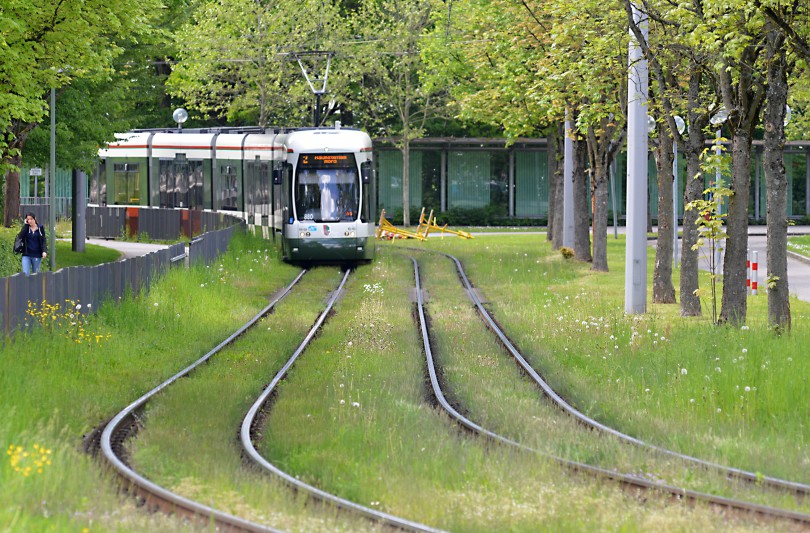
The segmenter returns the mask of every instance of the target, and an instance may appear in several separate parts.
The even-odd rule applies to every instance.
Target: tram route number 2
[[[348,156],[345,154],[313,154],[315,155],[306,154],[302,156],[301,165],[305,167],[308,166],[317,166],[322,167],[335,166],[344,163],[348,160]]]

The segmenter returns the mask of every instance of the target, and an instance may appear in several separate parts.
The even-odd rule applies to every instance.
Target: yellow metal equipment
[[[470,233],[460,230],[447,229],[447,224],[440,226],[436,223],[436,219],[433,210],[431,210],[427,218],[425,218],[425,209],[423,208],[420,215],[419,225],[417,229],[417,233],[424,234],[425,238],[431,230],[436,230],[442,232],[442,234],[449,233],[467,239],[471,239],[474,237]]]
[[[376,232],[376,236],[378,239],[383,238],[412,238],[424,241],[427,237],[427,234],[423,235],[419,233],[399,228],[390,223],[385,217],[385,211],[384,208],[381,212],[379,223]]]
[[[398,228],[389,222],[385,217],[385,210],[381,210],[380,220],[376,232],[376,238],[412,238],[422,241],[426,240],[431,230],[439,231],[443,234],[448,233],[467,239],[474,238],[471,234],[466,231],[447,229],[447,225],[441,226],[437,224],[432,209],[426,219],[424,207],[422,209],[418,226],[416,231],[412,231]]]

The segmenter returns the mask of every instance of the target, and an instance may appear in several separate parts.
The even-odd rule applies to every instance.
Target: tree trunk
[[[791,330],[791,319],[787,265],[787,188],[788,184],[785,173],[783,150],[785,142],[784,122],[788,91],[787,78],[787,65],[784,46],[784,37],[777,29],[768,33],[768,84],[764,117],[764,167],[767,195],[767,278],[768,317],[770,325],[780,332]]]
[[[547,153],[548,169],[548,193],[547,228],[546,237],[548,241],[553,241],[554,227],[554,216],[556,209],[556,202],[553,201],[555,197],[555,191],[558,184],[556,168],[557,164],[558,142],[556,129],[547,136],[547,145],[548,149]]]
[[[403,224],[406,228],[410,226],[410,198],[409,191],[410,151],[410,140],[407,134],[403,135],[402,153],[403,157],[402,187],[403,213]]]
[[[744,325],[747,314],[746,261],[748,239],[748,205],[750,182],[751,151],[753,132],[759,119],[765,92],[760,78],[755,75],[758,71],[756,66],[765,41],[758,35],[753,37],[741,52],[735,75],[727,68],[720,68],[717,73],[725,108],[730,112],[727,123],[731,131],[732,144],[731,195],[728,206],[726,252],[723,268],[723,289],[720,321],[729,323],[734,326]]]
[[[21,155],[10,156],[7,162],[14,166],[15,170],[9,170],[6,175],[5,179],[4,194],[4,218],[3,223],[5,227],[12,227],[15,223],[19,221],[20,201],[20,175]]]
[[[700,108],[701,93],[700,89],[702,74],[697,65],[692,66],[688,91],[689,125],[687,141],[683,149],[686,160],[686,175],[684,187],[684,206],[702,197],[704,186],[704,179],[700,164],[700,156],[705,146],[705,135],[702,130],[708,122],[707,114],[696,111]],[[699,289],[699,251],[691,249],[698,241],[697,212],[693,209],[684,211],[680,277],[680,314],[685,317],[702,315],[700,298],[696,293]]]
[[[553,201],[555,205],[554,216],[553,234],[552,236],[554,249],[560,249],[563,245],[564,215],[564,188],[563,165],[560,163],[564,153],[563,147],[564,137],[564,123],[558,123],[555,129],[554,135],[556,147],[555,170],[554,168],[556,185]]]
[[[720,320],[739,327],[745,323],[747,312],[746,263],[748,243],[748,205],[750,181],[750,169],[752,138],[750,132],[746,127],[736,129],[732,136],[732,168],[730,188],[733,194],[729,198],[727,225],[727,235],[723,268],[723,286]]]
[[[607,259],[607,237],[608,203],[609,165],[598,165],[593,176],[594,184],[593,243],[593,263],[591,269],[595,271],[607,272],[609,270]]]
[[[574,141],[573,195],[574,205],[574,250],[576,259],[589,262],[592,260],[590,242],[590,208],[588,178],[586,168],[588,155],[586,140],[579,135]]]
[[[673,200],[672,188],[673,180],[673,171],[672,166],[674,157],[673,140],[669,135],[666,127],[659,125],[658,130],[658,145],[656,151],[656,160],[658,180],[658,226],[655,265],[653,277],[653,303],[675,303],[675,291],[672,278],[673,244],[674,229],[672,204]]]

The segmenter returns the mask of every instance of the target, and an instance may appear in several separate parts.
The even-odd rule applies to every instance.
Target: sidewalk
[[[810,259],[788,251],[788,284],[790,294],[801,300],[810,302]],[[767,297],[766,279],[767,275],[767,251],[766,226],[749,226],[748,248],[752,252],[757,251],[758,269],[758,297]],[[810,234],[810,226],[789,226],[788,231],[789,236]],[[701,251],[699,262],[699,269],[708,270],[708,258],[705,246]],[[655,246],[655,240],[650,240],[651,246]],[[722,264],[721,262],[719,274],[722,274]],[[679,247],[683,241],[679,239]]]
[[[122,259],[126,259],[145,255],[149,253],[163,249],[168,248],[168,245],[112,240],[91,238],[86,240],[86,243],[114,249],[122,253]]]

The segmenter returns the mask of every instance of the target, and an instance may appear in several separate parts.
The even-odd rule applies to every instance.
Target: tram
[[[264,128],[223,128],[172,130],[139,130],[117,135],[116,141],[99,150],[100,166],[90,185],[90,204],[102,205],[141,206],[226,211],[244,218],[253,228],[260,228],[266,237],[279,235],[284,259],[291,262],[348,262],[371,261],[374,256],[375,218],[373,196],[374,169],[371,139],[365,132],[340,126],[337,122],[334,128],[309,128],[289,130]]]

